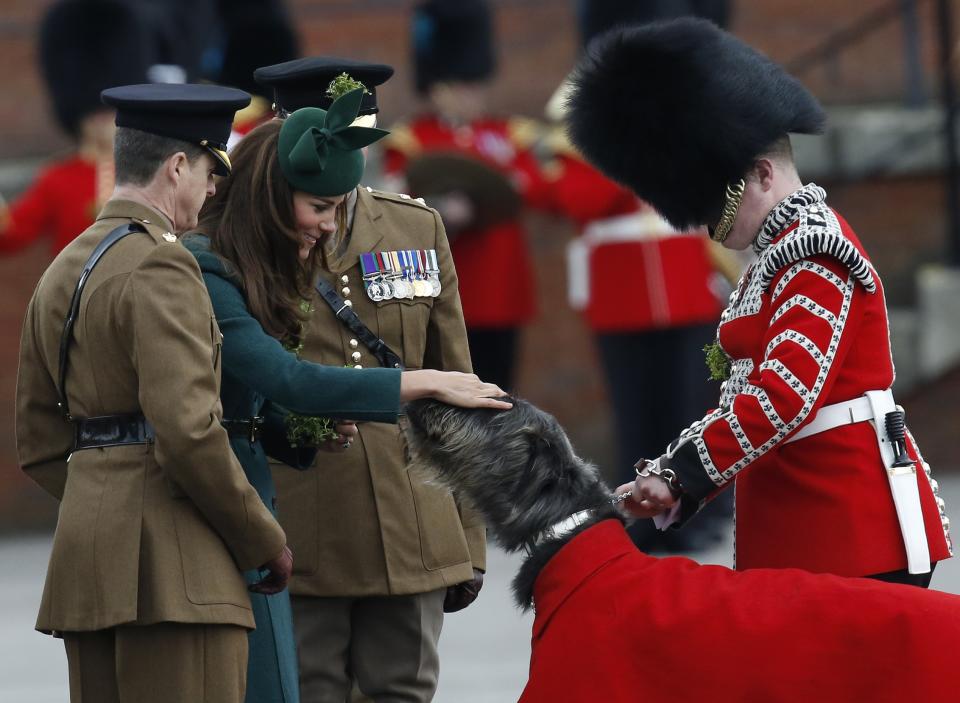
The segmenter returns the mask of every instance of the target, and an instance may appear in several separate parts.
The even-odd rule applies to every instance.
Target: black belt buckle
[[[264,417],[260,416],[255,416],[251,418],[235,419],[225,419],[221,423],[228,432],[229,435],[235,437],[243,437],[253,444],[258,441],[261,429],[264,424]]]
[[[155,434],[151,424],[140,414],[119,414],[84,418],[78,418],[74,420],[75,437],[74,449],[100,448],[105,447],[138,444],[153,444]]]
[[[255,416],[249,419],[249,430],[248,437],[251,444],[252,444],[258,441],[261,429],[264,423],[264,416]]]

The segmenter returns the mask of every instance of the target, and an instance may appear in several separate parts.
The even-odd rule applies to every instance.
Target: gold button
[[[359,343],[357,339],[350,339],[349,342],[350,347],[355,349],[357,348]]]
[[[344,303],[344,305],[348,307],[352,307],[353,303],[349,300],[345,300]]]
[[[360,364],[356,364],[355,363],[354,368],[358,369],[362,369],[364,367]]]
[[[356,363],[360,361],[361,357],[361,353],[358,351],[354,351],[351,355],[352,360]]]
[[[341,291],[342,296],[347,297],[349,296],[351,291],[349,287],[343,287]]]
[[[349,283],[349,278],[347,275],[343,275],[342,277],[341,275],[341,283],[345,285]]]

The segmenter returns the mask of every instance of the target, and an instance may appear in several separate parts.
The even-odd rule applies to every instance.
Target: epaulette
[[[129,218],[134,222],[143,225],[147,232],[153,238],[159,242],[170,243],[176,243],[178,240],[177,236],[172,233],[153,221],[134,217]]]
[[[415,206],[425,209],[430,209],[423,198],[416,198],[404,193],[397,193],[378,190],[366,185],[365,189],[373,196],[379,199]]]
[[[384,138],[381,143],[385,149],[389,149],[394,150],[408,157],[412,157],[420,152],[421,148],[420,142],[411,127],[404,124],[390,126],[390,134]]]
[[[767,290],[777,272],[798,261],[819,255],[830,255],[845,266],[870,294],[876,292],[877,286],[872,265],[848,238],[843,235],[839,222],[833,212],[822,203],[804,210],[797,228],[769,247],[761,257],[759,279],[762,290]]]
[[[509,137],[512,143],[518,148],[522,150],[529,150],[546,135],[547,128],[544,124],[531,118],[516,116],[508,118],[507,127]]]

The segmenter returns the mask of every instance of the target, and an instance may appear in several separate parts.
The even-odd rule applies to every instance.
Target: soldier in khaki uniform
[[[394,424],[362,423],[352,448],[341,454],[323,456],[312,471],[298,472],[277,464],[274,469],[281,519],[299,559],[290,586],[300,661],[301,696],[306,703],[345,701],[353,684],[374,701],[430,701],[436,688],[439,668],[437,645],[444,613],[465,607],[477,596],[485,566],[485,529],[478,515],[455,501],[450,493],[407,469],[402,435]],[[454,268],[442,222],[436,211],[405,195],[383,193],[361,185],[345,200],[346,234],[336,251],[328,252],[329,269],[320,274],[369,329],[397,354],[406,369],[430,368],[471,372],[471,365]],[[368,125],[376,119],[375,86],[392,75],[392,68],[336,59],[310,58],[259,70],[257,80],[274,88],[277,110],[291,111],[307,105],[326,107],[332,96],[325,94],[330,81],[345,72],[368,88],[358,121]],[[381,261],[389,258],[388,252],[435,252],[440,286],[439,295],[419,295],[375,301],[365,286],[361,255],[379,252]],[[330,365],[380,366],[374,355],[336,316],[320,294],[315,296],[303,343],[302,358]]]
[[[236,703],[243,700],[247,657],[247,629],[254,626],[246,585],[239,570],[262,566],[272,573],[255,587],[270,592],[282,589],[291,567],[284,533],[245,478],[222,427],[219,394],[220,335],[196,261],[174,235],[194,226],[203,199],[214,190],[213,173],[226,174],[230,163],[216,145],[226,140],[234,112],[249,102],[248,94],[233,89],[188,85],[150,85],[105,90],[104,102],[117,108],[116,189],[93,225],[63,250],[43,275],[28,308],[22,336],[17,392],[16,442],[22,469],[62,503],[36,629],[64,637],[69,667],[71,700],[87,703],[194,701]],[[86,278],[71,334],[65,325],[83,268],[89,268],[91,257],[128,224],[133,230],[115,241]]]

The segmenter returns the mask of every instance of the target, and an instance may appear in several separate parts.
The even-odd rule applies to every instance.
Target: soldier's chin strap
[[[146,229],[139,223],[132,222],[116,228],[107,234],[105,238],[97,245],[84,265],[72,297],[67,318],[64,325],[59,348],[59,377],[57,389],[59,400],[58,405],[67,420],[72,421],[74,417],[70,414],[66,390],[66,381],[70,344],[72,340],[74,327],[79,311],[82,293],[92,271],[104,254],[116,243],[124,237],[135,232],[146,233]]]

